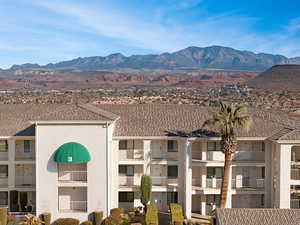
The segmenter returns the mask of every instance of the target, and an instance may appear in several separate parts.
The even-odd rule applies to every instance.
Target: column
[[[189,219],[191,218],[191,214],[192,198],[192,142],[188,141],[186,143],[186,154],[181,156],[184,160],[184,166],[185,166],[184,170],[185,174],[184,179],[185,177],[184,188],[185,195],[184,198],[184,204],[185,216]]]
[[[291,164],[291,145],[280,145],[278,149],[279,153],[279,187],[277,187],[279,190],[278,195],[279,193],[279,208],[290,208],[290,184]]]
[[[151,157],[151,140],[144,140],[143,143],[144,159],[143,173],[147,175],[150,175],[150,171]]]
[[[205,195],[201,195],[201,215],[206,215],[206,196]]]
[[[201,186],[202,188],[206,188],[206,184],[207,172],[207,167],[201,167]]]
[[[14,189],[15,187],[15,140],[13,139],[9,139],[8,142],[8,185],[9,189]]]
[[[232,208],[232,166],[230,167],[229,178],[228,186],[227,201],[226,208]]]
[[[207,160],[207,141],[203,141],[205,142],[201,142],[201,152],[202,156],[201,154],[202,160],[206,161],[204,160]]]

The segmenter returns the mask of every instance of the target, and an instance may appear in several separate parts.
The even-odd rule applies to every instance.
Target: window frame
[[[134,202],[134,192],[119,192],[118,197],[118,201],[122,203],[130,203]],[[124,195],[126,196],[121,196]]]
[[[214,178],[219,179],[223,179],[224,175],[224,169],[221,167],[207,167],[206,176],[207,179],[211,179]],[[216,175],[218,174],[218,172],[217,174],[217,170],[221,170],[221,177]],[[213,174],[211,177],[208,171],[212,171],[210,170],[214,171],[211,173]]]
[[[167,169],[167,173],[168,179],[177,179],[178,177],[178,166],[176,165],[171,165],[173,166],[168,166]],[[173,169],[176,168],[176,175],[172,176],[174,175],[171,175],[172,168]]]
[[[5,149],[0,148],[0,152],[8,152],[8,141],[6,140],[0,140],[0,144],[1,142],[5,142],[4,147],[5,145]],[[1,143],[0,145],[1,147]]]
[[[170,152],[178,152],[178,141],[176,140],[167,140],[167,151]]]
[[[169,205],[171,203],[178,203],[178,192],[169,192],[171,191],[167,192],[167,204]]]
[[[31,153],[32,152],[31,145],[31,140],[24,140],[23,142],[24,146],[24,150],[23,148],[24,153]],[[25,143],[28,143],[29,147],[30,148],[26,148],[25,146]]]
[[[135,141],[131,139],[127,140],[120,140],[119,142],[119,150],[134,150],[135,148]],[[120,147],[122,144],[120,143],[123,143],[125,147]],[[132,147],[130,147],[129,143],[132,142]]]
[[[212,152],[217,151],[221,151],[221,146],[220,141],[208,141],[207,144],[207,151]],[[213,148],[209,148],[212,147],[208,145],[213,144]]]
[[[119,165],[119,171],[118,169],[119,173],[118,171],[119,176],[123,176],[130,177],[134,176],[134,170],[135,172],[134,165]],[[132,168],[132,173],[129,173],[130,169],[127,168]],[[123,172],[121,168],[125,169],[124,170]]]

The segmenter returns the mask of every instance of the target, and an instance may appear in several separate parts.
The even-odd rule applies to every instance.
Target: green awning
[[[90,155],[86,147],[81,144],[74,142],[69,142],[62,145],[56,150],[54,158],[54,161],[58,163],[81,163],[88,162],[91,160]]]

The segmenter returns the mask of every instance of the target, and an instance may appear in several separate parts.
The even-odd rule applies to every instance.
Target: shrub
[[[45,225],[50,225],[51,223],[51,213],[43,213],[42,215],[42,219]]]
[[[152,190],[152,180],[150,176],[144,175],[143,175],[141,179],[140,192],[141,190],[141,202],[144,206],[145,212],[147,209],[147,205],[149,202],[151,198]]]
[[[42,225],[43,223],[44,222],[37,217],[36,216],[31,214],[27,214],[26,216],[25,214],[25,220],[19,224],[26,225]]]
[[[11,222],[15,222],[16,220],[16,216],[7,216],[7,224]]]
[[[124,209],[122,208],[114,208],[110,210],[110,213],[113,214],[119,215],[124,213]]]
[[[72,218],[60,218],[56,220],[56,225],[79,225],[80,223],[80,221],[76,219]]]
[[[7,215],[8,211],[7,213],[7,208],[0,208],[0,225],[6,225],[7,223]]]
[[[170,207],[171,224],[176,225],[174,224],[179,225],[183,225],[184,219],[182,207],[180,204],[172,203],[171,202]]]
[[[158,210],[156,206],[157,205],[151,204],[147,206],[146,218],[145,219],[146,225],[158,225]]]
[[[83,224],[81,225],[93,225],[92,221],[85,221],[81,223]]]
[[[101,211],[97,211],[95,212],[94,213],[94,225],[101,225],[103,218],[103,212]]]
[[[116,214],[111,214],[110,216],[105,219],[105,225],[128,225],[130,223],[130,219],[128,215],[126,214],[120,214],[114,213]]]

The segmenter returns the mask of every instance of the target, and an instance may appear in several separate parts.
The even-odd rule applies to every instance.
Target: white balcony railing
[[[221,188],[222,183],[222,179],[220,178],[207,178],[206,181],[206,187],[209,188]]]
[[[8,152],[7,151],[5,152],[0,152],[0,161],[4,161],[8,160]]]
[[[139,176],[119,176],[119,185],[122,186],[136,186],[140,185],[141,177]]]
[[[300,169],[298,169],[292,168],[291,171],[291,179],[294,180],[300,180]]]
[[[299,209],[300,209],[300,199],[291,199],[290,202],[290,208]]]
[[[23,176],[17,175],[15,178],[15,185],[18,186],[26,186],[30,187],[35,185],[36,181],[36,180],[35,176]]]
[[[0,176],[0,186],[4,187],[2,186],[8,186],[8,177],[6,176],[1,176],[1,173]]]
[[[255,179],[251,178],[247,178],[243,177],[245,178],[232,179],[232,189],[243,188],[253,188],[257,189],[264,188],[264,179],[260,178]]]
[[[133,149],[131,150],[119,150],[119,160],[143,160],[144,158],[144,151],[141,149]]]
[[[35,158],[35,152],[32,150],[28,152],[16,152],[15,158],[17,159],[15,160],[34,160]]]
[[[151,159],[154,160],[178,160],[178,152],[160,152],[159,154],[151,153]]]
[[[264,161],[265,159],[265,152],[261,151],[237,151],[233,156],[233,160],[240,161]]]
[[[159,185],[157,186],[163,185],[167,185],[167,177],[159,176],[151,176],[152,180],[152,184],[155,185]]]
[[[59,181],[64,182],[87,182],[87,171],[59,171]]]
[[[78,211],[87,211],[87,201],[70,201],[71,210]]]

